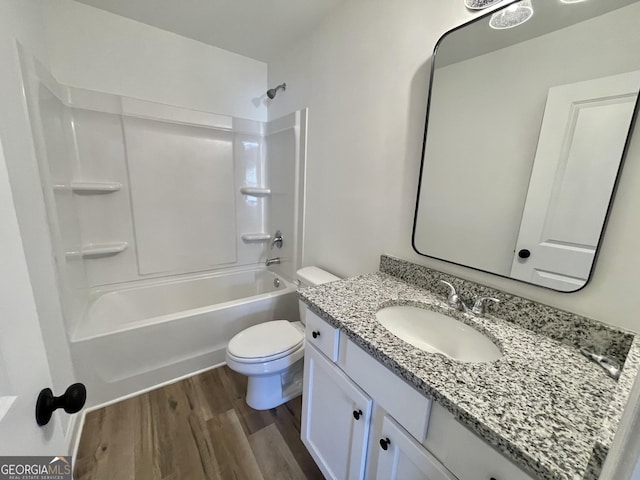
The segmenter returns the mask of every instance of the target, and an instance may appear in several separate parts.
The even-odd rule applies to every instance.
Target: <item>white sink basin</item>
[[[422,350],[433,353],[440,353],[453,359],[465,362],[487,362],[496,360],[502,357],[502,353],[489,338],[473,328],[449,316],[425,309],[408,306],[393,306],[379,310],[376,314],[376,319],[389,331],[406,342]]]

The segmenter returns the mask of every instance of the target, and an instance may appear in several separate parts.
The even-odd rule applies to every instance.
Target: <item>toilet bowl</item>
[[[229,368],[248,377],[246,400],[248,405],[257,410],[263,410],[273,408],[301,394],[304,350],[304,304],[300,303],[301,321],[278,320],[265,322],[245,329],[231,339],[226,349],[226,363]],[[300,286],[318,285],[339,279],[337,277],[316,267],[305,267],[297,271],[297,279]]]

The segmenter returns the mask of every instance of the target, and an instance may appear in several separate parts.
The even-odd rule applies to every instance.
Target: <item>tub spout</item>
[[[280,258],[278,257],[274,257],[276,258],[267,258],[265,264],[267,267],[273,264],[280,264],[281,262]]]

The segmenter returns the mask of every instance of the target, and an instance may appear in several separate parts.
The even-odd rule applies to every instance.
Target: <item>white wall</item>
[[[196,41],[70,0],[42,1],[51,51],[51,62],[54,75],[61,84],[82,88],[255,120],[266,120],[266,108],[263,102],[267,86],[267,67],[265,63]]]
[[[635,136],[592,280],[582,291],[562,294],[419,256],[411,248],[411,236],[421,152],[428,83],[428,63],[436,41],[446,31],[472,17],[461,2],[443,2],[435,0],[405,0],[398,2],[351,0],[338,10],[304,40],[269,65],[269,85],[287,81],[287,91],[271,103],[269,115],[275,117],[309,106],[309,117],[305,241],[305,264],[317,264],[345,277],[377,270],[380,253],[387,253],[612,324],[640,331],[635,288],[640,267],[640,256],[635,253],[640,224],[635,220],[640,199],[640,135]]]

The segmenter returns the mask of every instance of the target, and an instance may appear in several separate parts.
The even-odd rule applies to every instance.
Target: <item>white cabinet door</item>
[[[582,287],[589,275],[619,168],[640,85],[640,71],[550,88],[525,204],[510,277],[564,291],[572,291]]]
[[[303,442],[326,478],[337,480],[360,479],[364,477],[367,441],[371,414],[372,400],[354,384],[350,379],[313,347],[308,343],[305,352],[305,362],[301,437]]]
[[[460,480],[535,480],[532,476],[526,473],[481,438],[458,422],[452,414],[435,402],[432,409],[428,435],[423,445],[436,457]]]
[[[387,415],[383,419],[382,434],[377,440],[380,451],[378,457],[378,463],[376,467],[376,480],[456,480],[454,476],[432,455]]]

